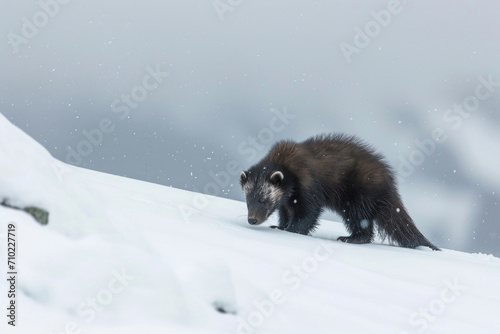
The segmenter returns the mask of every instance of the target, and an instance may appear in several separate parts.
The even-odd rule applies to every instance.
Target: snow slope
[[[498,287],[500,260],[490,255],[462,253],[450,250],[434,252],[426,248],[411,250],[382,244],[356,245],[342,244],[335,239],[346,232],[340,223],[325,221],[313,237],[292,234],[264,227],[252,227],[245,222],[246,206],[242,203],[147,183],[69,166],[54,159],[37,143],[11,124],[0,113],[0,199],[7,198],[18,206],[35,205],[51,211],[48,226],[41,226],[25,213],[0,206],[1,270],[6,273],[7,224],[16,223],[18,276],[17,291],[18,318],[16,328],[8,327],[5,315],[1,316],[0,332],[25,333],[113,333],[146,331],[168,333],[334,333],[500,333],[500,291]],[[8,286],[3,278],[0,287],[0,298],[4,315]]]

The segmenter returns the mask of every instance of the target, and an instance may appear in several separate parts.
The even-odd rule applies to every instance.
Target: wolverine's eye
[[[266,202],[265,198],[261,198],[257,201],[259,201],[259,203],[264,204]]]

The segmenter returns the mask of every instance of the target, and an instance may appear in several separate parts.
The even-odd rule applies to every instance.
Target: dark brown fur
[[[351,235],[337,238],[342,241],[352,243],[368,243],[373,241],[375,224],[380,234],[403,247],[414,248],[418,246],[427,246],[435,250],[439,250],[419,232],[403,205],[396,186],[392,170],[374,150],[355,137],[343,135],[324,135],[311,138],[303,142],[284,141],[277,143],[261,161],[241,175],[241,183],[246,195],[249,212],[249,223],[260,224],[277,209],[280,215],[279,228],[287,231],[304,234],[308,234],[315,229],[319,217],[325,207],[337,212],[342,218]]]

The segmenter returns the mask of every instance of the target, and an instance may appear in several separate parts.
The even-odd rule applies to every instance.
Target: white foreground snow
[[[335,239],[346,232],[341,224],[324,220],[313,238],[246,224],[246,204],[68,166],[54,159],[37,143],[11,124],[0,113],[0,199],[7,198],[15,205],[42,207],[50,212],[49,225],[41,226],[24,212],[0,207],[1,267],[3,274],[7,273],[7,225],[15,222],[17,242],[17,327],[7,325],[7,286],[5,278],[1,280],[0,291],[2,309],[1,332],[18,333],[137,333],[143,332],[180,333],[478,333],[500,333],[500,260],[490,255],[469,254],[448,250],[434,252],[426,248],[413,250],[379,244],[361,245],[342,244]]]

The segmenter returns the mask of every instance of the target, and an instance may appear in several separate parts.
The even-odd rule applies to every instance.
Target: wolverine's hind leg
[[[348,243],[359,244],[371,243],[373,239],[373,234],[366,233],[357,231],[358,232],[354,232],[349,236],[341,236],[337,238],[337,240]]]
[[[340,236],[337,240],[348,243],[361,244],[367,243],[371,243],[374,236],[373,219],[370,214],[368,214],[362,210],[359,210],[359,208],[347,206],[344,210],[340,213],[344,221],[345,226],[351,234],[350,236]]]

